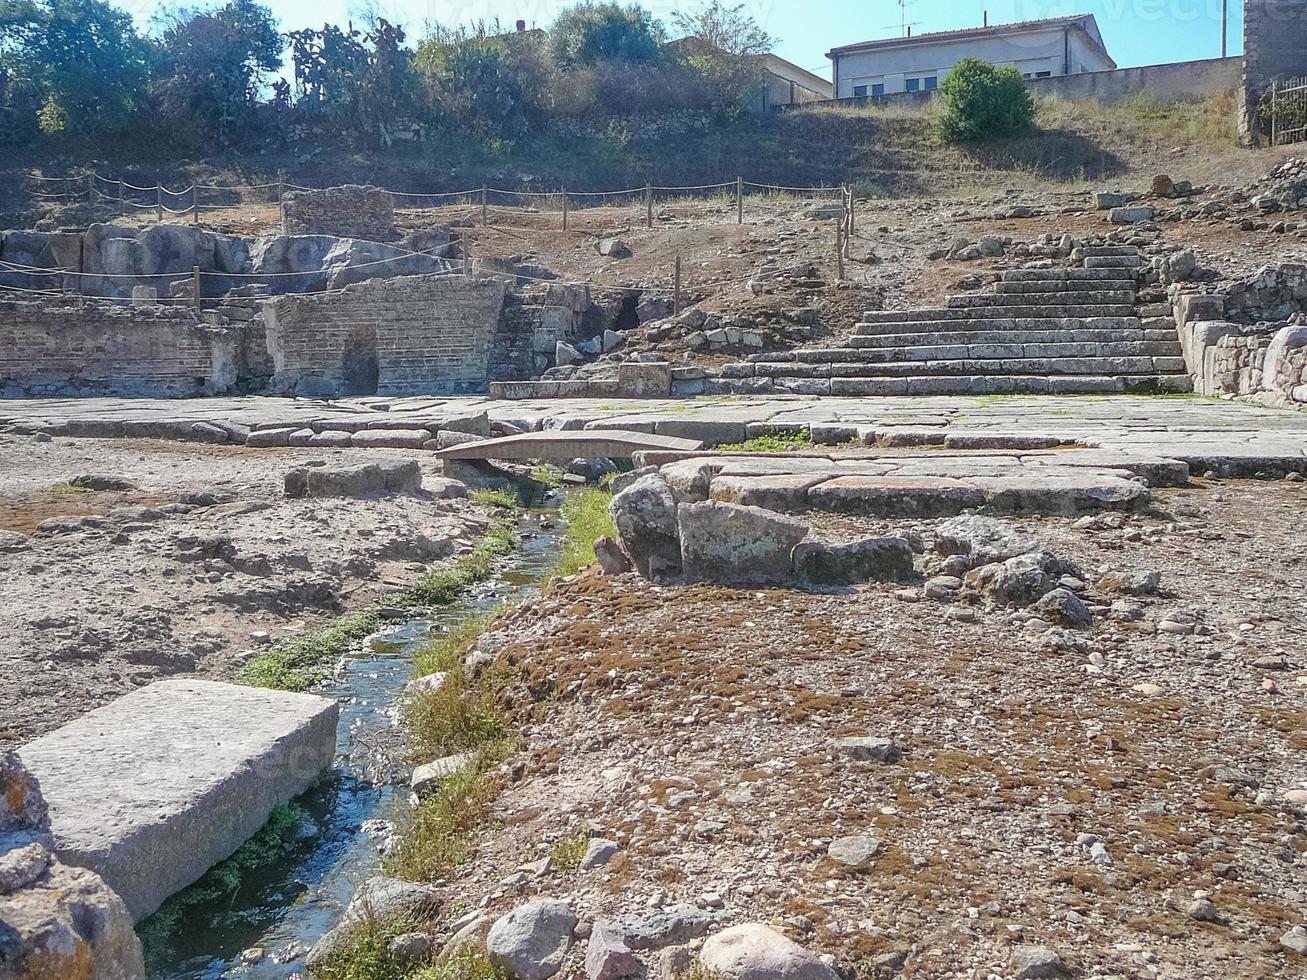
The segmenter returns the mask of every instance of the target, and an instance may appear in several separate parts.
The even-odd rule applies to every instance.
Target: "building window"
[[[924,91],[935,91],[938,87],[938,76],[931,76],[924,79]]]
[[[866,97],[868,94],[868,85],[855,85],[853,88],[853,96],[856,98]]]
[[[1048,78],[1052,76],[1052,71],[1041,71],[1036,73],[1035,78]]]
[[[885,96],[885,83],[876,83],[871,86],[871,96]]]
[[[920,91],[921,83],[921,79],[917,78],[910,78],[906,80],[906,91],[911,93]]]

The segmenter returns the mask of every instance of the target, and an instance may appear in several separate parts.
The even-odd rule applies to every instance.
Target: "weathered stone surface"
[[[836,980],[837,973],[815,956],[766,925],[751,923],[729,928],[709,938],[700,955],[700,961],[705,969],[730,980]]]
[[[914,517],[951,516],[965,509],[980,507],[985,502],[981,490],[965,482],[941,477],[898,477],[848,476],[827,481],[808,490],[808,499],[814,508],[846,513],[888,517]]]
[[[567,903],[555,900],[540,900],[523,905],[497,920],[487,935],[486,949],[493,964],[519,980],[547,980],[558,972],[571,945],[577,918]]]
[[[198,680],[165,680],[142,688],[26,745],[19,754],[39,781],[50,810],[56,853],[68,863],[94,870],[121,896],[134,918],[140,919],[234,851],[263,826],[273,808],[304,792],[332,764],[339,705],[327,699]]]
[[[721,475],[711,481],[710,495],[713,499],[729,503],[759,507],[785,513],[801,511],[806,508],[808,490],[829,478],[830,473],[806,474],[744,475]]]
[[[1077,570],[1045,551],[1020,555],[1002,562],[986,565],[968,572],[964,579],[966,587],[981,594],[991,603],[998,606],[1028,606],[1057,587],[1057,583],[1064,574],[1076,574]]]
[[[1086,628],[1091,624],[1092,615],[1086,604],[1073,592],[1065,588],[1057,588],[1044,595],[1032,607],[1036,614],[1046,621],[1077,629]]]
[[[670,364],[661,362],[623,362],[618,367],[617,392],[620,397],[633,398],[668,398],[671,393],[672,376]]]
[[[617,540],[638,571],[646,577],[654,579],[678,575],[682,566],[680,542],[678,532],[677,503],[670,487],[660,475],[652,474],[641,478],[614,497],[610,504],[610,512],[617,530]]]
[[[679,904],[636,915],[627,915],[615,924],[629,948],[637,950],[657,950],[668,946],[682,944],[706,935],[712,927],[715,920],[711,914],[692,905]]]
[[[595,923],[589,940],[585,962],[587,980],[617,980],[643,975],[643,965],[634,952],[626,945],[619,928],[607,922],[600,921]]]
[[[971,559],[974,567],[1001,561],[1035,550],[1040,546],[1038,540],[1009,523],[986,517],[969,515],[953,518],[936,527],[934,550],[943,555],[964,555]]]
[[[1154,595],[1160,590],[1161,574],[1155,570],[1137,570],[1135,571],[1111,571],[1101,576],[1096,583],[1097,588],[1104,592],[1128,595]]]
[[[828,586],[849,585],[867,581],[901,581],[912,577],[914,573],[912,547],[905,539],[894,537],[868,538],[846,544],[834,545],[823,542],[805,541],[796,546],[792,553],[793,567],[798,578],[811,584]]]
[[[428,886],[386,877],[375,877],[364,882],[353,896],[340,921],[317,942],[306,958],[305,964],[310,974],[315,974],[331,964],[349,944],[361,927],[369,921],[391,922],[403,919],[418,919],[433,915],[440,909],[439,891]]]
[[[145,976],[142,947],[133,930],[132,919],[123,901],[92,871],[63,865],[49,849],[51,838],[47,809],[36,781],[13,752],[0,753],[0,974],[3,978],[114,980],[139,980]]]
[[[864,867],[881,851],[882,843],[871,835],[861,834],[833,839],[827,850],[829,858],[838,864],[855,869]]]
[[[468,752],[442,758],[418,767],[413,771],[410,782],[410,789],[420,797],[434,791],[443,780],[470,767],[476,761],[476,753]]]
[[[607,864],[620,852],[620,845],[613,841],[600,838],[590,840],[586,851],[578,867],[584,870],[597,868]]]
[[[808,525],[760,508],[708,501],[681,505],[677,514],[683,575],[689,580],[734,583],[786,581],[793,575],[792,551],[808,534]]]
[[[902,755],[901,749],[892,738],[865,736],[853,736],[839,739],[835,745],[837,753],[856,761],[873,761],[892,764],[898,761]]]
[[[1041,946],[1020,946],[1014,952],[1011,959],[1010,967],[1016,980],[1057,980],[1070,974],[1059,954],[1050,948]]]
[[[376,463],[342,468],[314,467],[298,468],[287,473],[285,484],[287,496],[293,498],[343,497],[361,499],[373,498],[396,494],[413,494],[422,491],[423,475],[420,466],[415,460],[397,463]]]

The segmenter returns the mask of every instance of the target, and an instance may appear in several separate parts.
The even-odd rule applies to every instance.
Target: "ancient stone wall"
[[[268,347],[275,367],[273,390],[318,397],[352,394],[466,393],[483,390],[496,357],[495,344],[505,303],[506,286],[498,280],[438,275],[368,281],[331,293],[278,297],[264,305]]]
[[[1220,292],[1224,299],[1226,316],[1231,320],[1247,323],[1285,321],[1295,314],[1307,311],[1307,264],[1285,263],[1275,267],[1264,267],[1248,278],[1223,287]]]
[[[1307,0],[1244,0],[1244,19],[1243,102],[1241,108],[1240,128],[1246,142],[1258,143],[1256,120],[1259,102],[1272,81],[1307,75]]]
[[[399,238],[394,217],[393,197],[388,191],[368,185],[345,185],[326,189],[291,192],[285,195],[282,207],[284,235],[330,235],[379,242],[393,241]]]
[[[241,362],[242,326],[231,322],[205,323],[190,308],[132,307],[107,302],[70,300],[66,302],[0,301],[0,398],[104,395],[174,397],[218,394],[231,390],[244,370]]]

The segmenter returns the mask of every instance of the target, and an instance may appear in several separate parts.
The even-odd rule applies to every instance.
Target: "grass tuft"
[[[488,489],[481,489],[473,492],[471,496],[475,503],[500,509],[512,509],[517,507],[519,503],[517,496],[512,491],[505,489],[496,490]]]
[[[570,873],[578,868],[588,849],[590,839],[588,834],[583,831],[562,840],[551,849],[550,856],[553,867],[561,873]]]
[[[594,543],[600,536],[615,536],[616,530],[608,510],[613,495],[604,490],[591,488],[569,497],[562,505],[562,513],[566,523],[566,528],[561,553],[552,570],[552,574],[559,577],[573,575],[595,562]]]
[[[413,975],[412,967],[398,965],[390,955],[389,944],[392,939],[412,929],[413,923],[403,919],[384,921],[369,915],[360,923],[360,927],[345,947],[314,973],[315,980],[405,980]]]
[[[730,452],[765,453],[783,453],[812,447],[814,444],[809,433],[805,430],[795,430],[759,436],[740,443],[719,445],[714,447],[715,451]]]
[[[508,980],[506,973],[496,967],[484,951],[465,947],[443,962],[433,967],[425,969],[411,976],[409,980]]]
[[[76,486],[66,483],[57,483],[50,487],[49,493],[58,496],[84,494],[93,492],[89,488]]]

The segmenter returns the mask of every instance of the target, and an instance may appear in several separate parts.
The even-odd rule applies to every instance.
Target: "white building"
[[[967,57],[975,57],[1004,67],[1014,66],[1028,79],[1110,70],[1118,67],[1106,49],[1093,14],[1086,14],[861,42],[832,49],[826,56],[832,60],[835,99],[934,91],[956,63]]]

